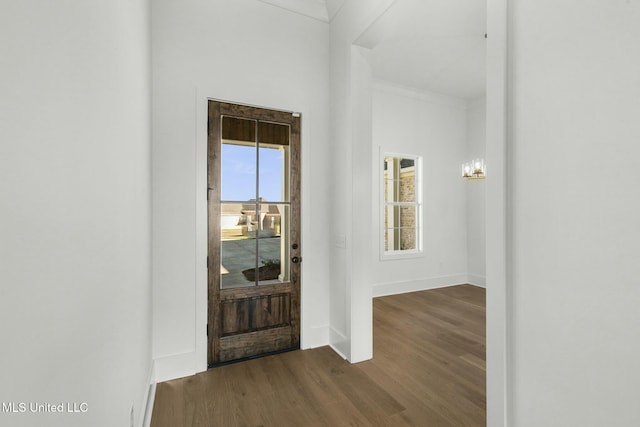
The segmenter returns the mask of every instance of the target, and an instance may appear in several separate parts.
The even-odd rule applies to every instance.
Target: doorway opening
[[[460,75],[459,69],[443,73],[441,67],[452,63],[433,59],[440,52],[453,52],[456,48],[459,54],[451,58],[455,61],[481,60],[484,118],[484,154],[489,170],[484,189],[483,206],[479,207],[472,193],[468,199],[476,212],[485,211],[485,217],[478,223],[484,226],[484,239],[477,239],[475,246],[484,250],[484,262],[475,264],[485,270],[482,276],[470,270],[467,281],[484,281],[486,285],[486,355],[487,425],[506,425],[508,404],[508,371],[509,303],[507,258],[509,243],[507,223],[508,173],[508,122],[507,118],[509,61],[508,34],[509,15],[506,1],[471,0],[459,3],[440,1],[424,3],[417,0],[392,0],[384,3],[388,6],[352,43],[352,76],[371,74],[371,85],[382,80],[391,81],[391,75],[397,72],[405,78],[404,82],[395,82],[394,90],[406,93],[418,87],[420,80],[427,78],[445,84]],[[351,291],[361,291],[359,297],[351,300],[350,311],[358,316],[358,321],[353,323],[350,338],[366,336],[371,329],[368,313],[372,298],[367,287],[357,282],[351,282]],[[422,8],[431,7],[440,12],[468,6],[482,10],[482,14],[452,13],[447,20],[437,13],[419,13]],[[472,35],[484,48],[481,54],[465,51],[464,38]],[[424,29],[437,38],[440,44],[431,51],[417,31]],[[386,141],[406,141],[404,128],[398,124],[387,136]],[[456,35],[451,32],[455,25],[476,21],[475,30]],[[351,352],[367,355],[367,349],[372,347],[371,341],[359,339]],[[432,135],[431,129],[425,126],[425,131],[416,133],[420,142]],[[433,87],[434,101],[442,105],[441,90]],[[366,106],[365,100],[354,97],[352,108]],[[411,15],[403,17],[402,6],[410,5]],[[425,69],[418,66],[426,60],[436,68]],[[411,97],[419,104],[425,98],[412,92]],[[464,89],[467,84],[451,85],[457,90]],[[415,48],[413,54],[406,55],[406,47]],[[414,114],[413,110],[405,109],[405,117]],[[454,162],[459,169],[463,157]],[[364,119],[360,125],[362,133],[366,124]],[[407,288],[415,282],[406,280]],[[378,53],[371,51],[379,45]],[[471,191],[482,189],[476,185]],[[385,109],[392,103],[383,103]],[[434,281],[433,286],[442,285]]]

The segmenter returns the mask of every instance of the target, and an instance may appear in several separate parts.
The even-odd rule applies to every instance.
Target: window
[[[421,233],[421,191],[420,184],[421,160],[420,156],[384,154],[383,158],[382,189],[382,236],[381,257],[384,259],[411,256],[422,253]]]

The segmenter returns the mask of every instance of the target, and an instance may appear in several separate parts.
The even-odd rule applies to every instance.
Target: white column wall
[[[363,145],[364,140],[371,131],[371,115],[363,112],[361,108],[370,108],[371,89],[370,76],[367,63],[352,44],[376,18],[391,4],[393,0],[354,0],[346,2],[331,22],[330,40],[331,126],[332,171],[330,184],[332,211],[331,247],[330,318],[330,342],[332,347],[353,363],[370,358],[372,353],[371,282],[367,279],[366,262],[372,249],[372,237],[364,235],[363,230],[369,228],[370,214],[364,217],[364,224],[354,225],[357,220],[354,202],[370,196],[371,190],[370,185],[361,185],[364,176],[371,177],[371,152],[362,151],[370,144]]]

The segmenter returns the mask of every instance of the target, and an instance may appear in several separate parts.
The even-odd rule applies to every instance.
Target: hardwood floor
[[[292,352],[216,368],[194,376],[158,384],[151,423],[151,427],[318,426],[388,426],[477,427],[486,426],[485,370],[485,290],[471,285],[461,285],[452,287],[384,297],[374,299],[374,356],[372,360],[356,364],[346,362],[328,347]]]

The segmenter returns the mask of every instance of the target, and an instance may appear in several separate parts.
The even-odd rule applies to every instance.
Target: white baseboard
[[[468,283],[468,274],[456,274],[452,275],[424,278],[407,281],[376,284],[373,285],[372,294],[374,298],[383,296],[406,293],[432,289],[434,289]]]
[[[193,375],[198,372],[196,368],[197,366],[197,355],[195,351],[161,357],[155,359],[155,378],[157,382],[161,382],[184,377]]]
[[[467,283],[473,285],[484,288],[486,288],[486,276],[481,275],[469,274],[468,273],[468,278]]]
[[[344,359],[347,360],[348,348],[348,341],[346,336],[332,327],[330,327],[329,330],[330,337],[329,344],[332,349],[339,355]]]
[[[301,349],[307,349],[321,347],[329,344],[330,340],[329,325],[307,328],[305,332],[301,336]]]
[[[144,408],[144,412],[142,417],[140,417],[140,427],[150,427],[153,408],[154,405],[156,388],[155,361],[152,360],[149,378],[149,387],[145,396],[142,403],[142,407]]]

